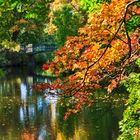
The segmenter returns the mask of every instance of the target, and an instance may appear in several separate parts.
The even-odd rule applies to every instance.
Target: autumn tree
[[[127,74],[126,69],[131,63],[139,57],[139,38],[140,34],[139,25],[140,17],[139,19],[140,11],[140,0],[127,0],[129,1],[121,0],[112,0],[112,3],[106,3],[100,7],[101,11],[97,13],[90,13],[87,25],[84,27],[79,29],[79,36],[69,36],[63,47],[56,51],[56,54],[54,62],[50,64],[45,70],[50,67],[51,71],[57,76],[61,75],[68,73],[66,76],[58,79],[56,81],[51,87],[54,88],[58,88],[62,91],[59,94],[61,98],[64,98],[69,104],[65,119],[68,117],[71,112],[76,113],[84,105],[89,105],[93,103],[95,99],[94,96],[94,90],[102,87],[106,89],[108,93],[111,93],[114,88],[116,88],[120,80],[127,78]]]

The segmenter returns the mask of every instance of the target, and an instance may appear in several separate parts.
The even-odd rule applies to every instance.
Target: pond
[[[119,105],[111,102],[98,102],[94,105],[89,108],[84,108],[81,113],[75,116],[71,116],[67,121],[64,121],[63,118],[65,108],[60,106],[57,100],[53,98],[45,98],[43,94],[39,92],[32,91],[32,84],[39,82],[48,82],[53,80],[50,78],[35,76],[31,75],[27,72],[18,68],[19,69],[11,69],[4,77],[0,78],[0,140],[114,140],[117,138],[119,131],[118,127],[118,123],[121,119],[124,108],[123,104],[119,103]]]

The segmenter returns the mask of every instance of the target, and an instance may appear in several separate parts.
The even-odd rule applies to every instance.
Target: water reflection
[[[16,72],[4,77],[4,78],[0,79],[0,140],[115,140],[118,134],[118,122],[121,118],[121,112],[123,111],[123,107],[119,107],[114,110],[111,104],[102,103],[98,103],[93,107],[89,109],[83,109],[82,113],[77,116],[72,116],[66,121],[63,120],[63,116],[65,111],[65,107],[60,107],[57,101],[58,96],[54,95],[50,95],[46,94],[45,96],[41,93],[34,92],[31,87],[33,83],[46,81],[51,82],[52,80],[48,78],[29,76],[22,72],[20,73]],[[120,113],[120,115],[117,114]]]
[[[27,99],[27,87],[25,83],[21,83],[20,86],[21,99],[23,103],[26,103]]]

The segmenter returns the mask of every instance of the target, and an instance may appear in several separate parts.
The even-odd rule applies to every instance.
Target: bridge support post
[[[28,58],[27,63],[28,69],[30,74],[34,74],[35,70],[36,64],[33,54],[28,54]]]

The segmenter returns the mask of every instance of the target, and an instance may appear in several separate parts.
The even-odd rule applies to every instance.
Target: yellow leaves
[[[140,137],[140,128],[136,127],[134,131],[134,136],[136,140],[138,140]]]
[[[81,71],[83,72],[77,72],[76,75],[78,78],[84,78],[85,71]]]
[[[16,44],[14,48],[12,50],[16,52],[19,52],[20,50],[20,45],[18,44]]]
[[[32,24],[28,27],[32,30],[36,30],[37,29],[37,25],[36,24]]]
[[[56,63],[60,62],[63,64],[63,68],[58,66],[57,63],[54,67],[53,71],[58,74],[65,72],[69,70],[75,73],[67,76],[63,82],[62,89],[68,94],[73,94],[80,91],[82,96],[91,89],[100,87],[100,83],[102,80],[106,80],[105,78],[109,79],[113,78],[109,74],[117,75],[116,71],[119,73],[121,69],[118,69],[115,64],[120,61],[123,57],[127,55],[129,51],[129,49],[127,41],[127,37],[125,33],[125,29],[123,23],[120,27],[120,22],[123,17],[123,13],[125,6],[125,0],[113,0],[111,4],[106,4],[108,5],[103,6],[101,12],[96,14],[92,14],[88,21],[88,24],[84,27],[79,29],[79,36],[72,37],[72,36],[67,37],[67,41],[65,43],[64,47],[60,48],[56,53],[55,61]],[[138,44],[139,30],[137,29],[134,33],[130,34],[132,45],[132,51],[136,50]],[[117,78],[110,81],[110,83],[107,88],[108,93],[111,93],[113,89],[117,86],[119,79]],[[119,27],[119,32],[115,33],[117,32]],[[87,98],[89,96],[86,94]],[[70,90],[75,89],[77,90]]]
[[[115,62],[118,62],[122,56],[124,56],[127,52],[128,54],[128,46],[124,43],[119,40],[114,40],[113,42],[112,40],[111,46],[113,46],[109,49],[108,50],[108,57],[109,55],[112,56],[112,60]]]
[[[24,19],[21,19],[16,22],[18,24],[27,24],[28,22],[28,21]]]
[[[10,28],[10,32],[14,32],[19,31],[22,26],[22,25],[26,25],[27,26],[28,25],[30,29],[36,29],[37,26],[34,24],[29,25],[29,21],[26,20],[22,18],[18,20],[14,23],[16,24],[14,25]]]
[[[79,61],[73,64],[73,66],[74,70],[75,68],[82,69],[87,68],[87,62],[85,61],[80,61],[82,62]]]
[[[125,72],[125,66],[139,57],[136,53],[139,47],[138,41],[139,35],[139,28],[134,32],[130,34],[132,49],[132,53],[135,53],[128,61],[123,61],[126,57],[129,51],[128,42],[127,44],[128,39],[125,32],[124,24],[121,24],[120,28],[120,22],[123,17],[125,4],[125,0],[112,0],[112,3],[103,6],[101,12],[96,14],[91,14],[89,18],[88,23],[85,27],[79,29],[79,36],[69,36],[63,47],[57,50],[55,58],[53,67],[51,67],[52,71],[58,76],[63,73],[67,75],[63,80],[61,79],[58,80],[60,84],[59,89],[64,92],[59,96],[67,97],[71,97],[67,105],[70,106],[69,103],[73,103],[83,105],[93,103],[94,99],[93,98],[93,89],[97,89],[102,87],[106,88],[108,93],[111,93],[113,89],[117,87],[118,83],[122,78],[127,78],[123,75]],[[76,113],[78,107],[76,106],[64,116],[66,120],[70,112]]]
[[[19,19],[21,20],[16,21],[15,25],[12,26],[9,31],[13,33],[14,32],[21,30],[23,26],[26,26],[27,27],[27,31],[28,29],[31,30],[36,30],[37,29],[37,25],[33,23],[28,23],[30,22],[24,19]]]
[[[83,53],[82,58],[83,58],[89,61],[96,61],[98,57],[98,55],[97,55],[99,51],[98,48],[99,50],[99,45],[95,43],[93,44],[95,45],[87,47]]]
[[[56,30],[56,26],[54,25],[50,22],[44,30],[44,31],[50,35],[54,33]]]
[[[9,50],[19,52],[20,50],[20,45],[17,43],[13,41],[3,40],[1,44],[4,48],[9,49]]]
[[[10,32],[15,32],[20,30],[20,27],[17,25],[15,25],[10,28]]]
[[[120,23],[118,22],[123,18],[123,14],[125,14],[122,12],[125,7],[125,1],[123,0],[119,1],[115,0],[113,0],[111,4],[107,4],[102,6],[102,8],[101,12],[94,14],[96,13],[93,13],[89,15],[88,24],[83,28],[79,29],[79,31],[81,34],[85,34],[88,35],[89,39],[94,39],[94,41],[98,41],[103,40],[103,39],[107,41],[110,40],[113,35],[116,31]]]

